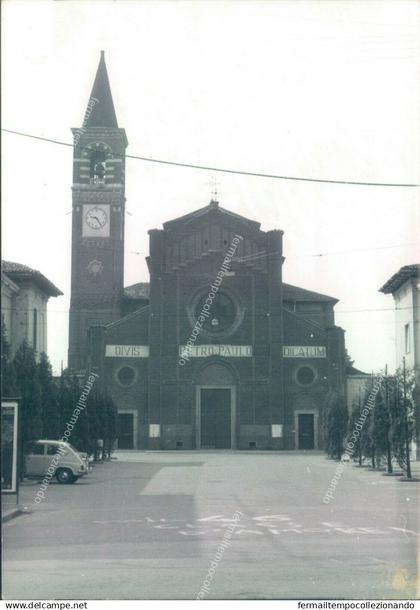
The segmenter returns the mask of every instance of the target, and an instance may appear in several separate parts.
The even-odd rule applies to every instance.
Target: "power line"
[[[319,253],[310,253],[299,255],[286,256],[286,261],[302,258],[314,257],[319,258],[331,255],[355,253],[360,252],[367,252],[387,249],[404,248],[415,245],[418,245],[418,242],[406,242],[406,243],[384,246],[371,247],[367,248],[331,251],[327,251]],[[280,253],[284,254],[284,252],[276,251],[268,253],[263,252],[247,255],[232,259],[233,261],[240,262],[247,262],[256,258],[260,258],[264,255],[268,257]],[[149,256],[149,253],[142,251],[128,251],[128,254]],[[73,213],[71,211],[66,214]]]
[[[319,183],[350,185],[361,186],[394,187],[418,187],[420,184],[400,183],[391,183],[371,182],[335,180],[281,175],[230,169],[187,163],[156,159],[134,155],[125,155],[128,158],[154,163],[201,170],[240,175],[264,178]],[[30,134],[2,128],[2,131],[9,133],[56,144],[71,147],[73,148],[73,144]]]
[[[406,307],[390,308],[371,308],[348,310],[340,310],[333,309],[333,314],[350,313],[381,312],[394,312],[404,310],[409,310],[420,309],[420,306],[404,306]],[[312,312],[306,311],[295,311],[291,310],[286,307],[283,307],[283,311],[294,313],[308,319],[312,316],[317,317],[322,317],[325,313],[322,311],[316,311]],[[164,318],[172,318],[176,317],[182,319],[190,318],[188,314],[170,314],[167,313],[159,316],[154,314],[155,317]],[[27,308],[22,308],[2,307],[2,311],[33,312],[33,309]],[[94,309],[83,309],[75,308],[75,312],[93,315],[96,310]],[[56,310],[48,308],[47,313],[58,313],[69,314],[71,310]],[[264,313],[252,316],[255,318],[264,318],[268,315]],[[270,313],[270,317],[278,317],[284,314],[282,313]],[[122,320],[126,316],[139,310],[135,310],[121,317],[118,321]],[[143,300],[149,300],[146,296]],[[291,302],[286,299],[283,300],[286,302]],[[144,305],[145,307],[149,305]]]
[[[415,245],[419,244],[416,242],[408,242],[404,244],[400,244],[385,246],[381,246],[365,248],[360,249],[346,250],[330,251],[312,254],[300,255],[291,257],[287,257],[287,259],[291,258],[312,257],[321,257],[329,255],[344,254],[360,252],[377,251],[375,250],[390,249],[401,248]]]

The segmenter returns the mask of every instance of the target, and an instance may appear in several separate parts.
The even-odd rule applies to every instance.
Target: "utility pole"
[[[388,383],[388,366],[386,363],[385,368],[385,407],[389,420],[389,425],[387,433],[387,470],[388,474],[392,474],[393,470],[392,465],[391,444],[390,440],[391,420],[391,415],[389,407]]]
[[[405,438],[406,457],[407,467],[407,478],[410,479],[412,478],[411,474],[410,455],[409,441],[408,422],[407,410],[406,397],[406,368],[405,357],[403,357],[403,406],[404,416]]]

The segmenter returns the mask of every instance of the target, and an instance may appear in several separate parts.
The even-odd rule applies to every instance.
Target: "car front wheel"
[[[57,471],[56,476],[58,482],[62,484],[69,484],[73,483],[76,479],[73,474],[71,470],[66,468],[62,468]]]

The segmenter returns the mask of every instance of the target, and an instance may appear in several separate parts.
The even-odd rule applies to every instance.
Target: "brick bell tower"
[[[125,130],[118,127],[103,50],[81,129],[72,128],[74,148],[72,199],[72,251],[71,274],[71,301],[70,305],[68,367],[75,371],[85,370],[87,358],[87,332],[90,327],[114,321],[120,317],[120,304],[123,290],[125,186],[125,151],[128,143]]]

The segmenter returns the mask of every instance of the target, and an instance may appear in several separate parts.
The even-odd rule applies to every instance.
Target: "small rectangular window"
[[[409,324],[405,324],[404,330],[405,348],[405,352],[407,355],[410,351],[410,326]]]
[[[35,444],[33,447],[32,455],[44,455],[44,445],[42,444]]]

